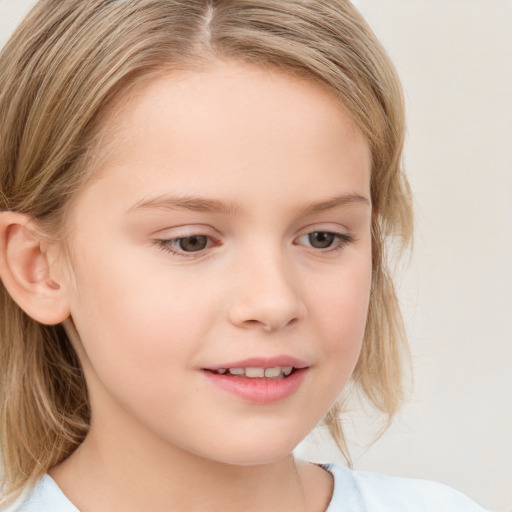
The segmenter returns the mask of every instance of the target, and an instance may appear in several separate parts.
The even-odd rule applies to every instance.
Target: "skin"
[[[371,281],[370,188],[371,157],[368,145],[341,104],[319,84],[279,72],[230,61],[218,61],[202,72],[173,72],[154,80],[120,103],[104,129],[109,151],[96,178],[74,198],[69,225],[69,259],[52,263],[52,275],[69,309],[68,326],[83,364],[91,399],[92,419],[90,434],[76,452],[49,473],[80,511],[149,510],[325,511],[332,493],[332,477],[320,467],[293,460],[292,451],[326,413],[350,378],[359,355],[365,326]],[[286,354],[308,361],[309,368],[299,389],[290,397],[273,404],[252,404],[219,389],[208,381],[200,369],[256,356],[267,357]],[[232,206],[222,213],[161,206],[135,207],[163,195],[204,197]],[[194,235],[208,236],[207,248],[193,253],[172,253],[164,248],[181,249],[176,239]],[[349,242],[336,238],[330,248],[313,247],[308,232],[334,232],[351,237]],[[306,212],[308,205],[355,193],[362,198],[315,212]]]

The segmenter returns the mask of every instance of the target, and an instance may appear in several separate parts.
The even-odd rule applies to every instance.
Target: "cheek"
[[[360,352],[366,325],[371,285],[371,263],[364,258],[357,265],[343,270],[333,277],[320,293],[316,294],[314,298],[316,315],[321,329],[324,342],[322,348],[326,357],[330,357],[338,365],[351,371],[355,365]]]
[[[150,273],[134,273],[128,280],[125,273],[119,269],[106,275],[102,272],[86,273],[87,279],[81,282],[83,300],[77,305],[75,321],[85,353],[84,367],[91,398],[98,410],[103,410],[104,404],[112,404],[110,397],[144,422],[149,418],[160,417],[163,425],[170,425],[175,419],[175,411],[183,408],[183,373],[193,367],[195,354],[200,353],[202,344],[207,337],[213,305],[199,297],[181,290],[179,280],[174,276],[172,284],[159,272],[158,279]],[[188,398],[192,400],[194,389],[187,387]]]
[[[95,264],[92,257],[78,270],[76,279],[79,292],[72,304],[72,315],[89,358],[97,370],[129,374],[145,373],[150,366],[154,371],[165,363],[168,367],[170,362],[178,367],[186,356],[192,354],[197,348],[197,341],[204,338],[203,334],[210,324],[214,305],[206,300],[208,293],[204,283],[185,282],[172,272],[165,273],[148,264],[141,268],[125,254],[125,258],[113,258],[118,264],[110,265],[103,259]]]

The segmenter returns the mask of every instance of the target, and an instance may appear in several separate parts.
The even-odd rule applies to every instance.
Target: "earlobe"
[[[0,276],[4,285],[8,292],[18,305],[31,317],[41,323],[49,325],[54,325],[62,322],[69,317],[69,308],[65,289],[59,279],[55,277],[57,263],[49,258],[51,243],[41,234],[35,221],[29,216],[14,212],[0,212]]]

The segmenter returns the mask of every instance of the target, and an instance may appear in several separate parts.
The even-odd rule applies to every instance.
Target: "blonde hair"
[[[387,263],[387,241],[397,237],[406,245],[413,233],[409,186],[400,166],[405,127],[401,86],[390,60],[367,24],[348,0],[42,0],[35,6],[0,53],[0,209],[22,212],[33,217],[54,233],[63,232],[68,204],[90,175],[91,159],[98,142],[102,114],[128,87],[167,69],[199,69],[215,58],[228,58],[275,68],[312,79],[327,86],[341,101],[370,145],[373,159],[371,182],[372,207],[373,279],[368,318],[361,355],[353,376],[353,382],[374,406],[391,418],[402,400],[403,356],[407,354],[403,325]],[[24,313],[0,284],[0,447],[3,459],[6,502],[73,452],[87,434],[90,413],[86,387],[79,361],[62,326],[42,326]],[[342,451],[347,452],[339,417],[341,401],[329,412],[325,420]]]

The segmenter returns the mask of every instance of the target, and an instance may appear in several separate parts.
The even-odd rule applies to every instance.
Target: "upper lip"
[[[222,364],[206,367],[202,369],[213,370],[232,368],[246,368],[250,367],[259,368],[289,367],[293,367],[297,369],[306,368],[310,366],[306,361],[287,355],[277,355],[279,356],[267,357],[253,357],[237,361],[233,361]]]

